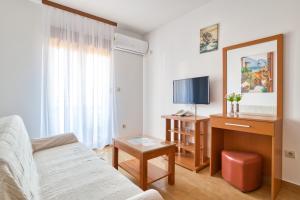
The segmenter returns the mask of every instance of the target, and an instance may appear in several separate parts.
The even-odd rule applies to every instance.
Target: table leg
[[[118,147],[117,149],[114,145],[113,148],[113,154],[112,159],[113,157],[112,163],[114,168],[117,169],[118,169]]]
[[[175,147],[171,149],[168,155],[168,173],[169,171],[168,180],[168,184],[173,185],[174,185],[175,181]]]
[[[210,166],[210,175],[212,176],[216,174],[221,168],[221,153],[224,148],[224,134],[223,129],[213,128],[211,130],[211,147]]]
[[[148,173],[147,166],[148,168],[147,163],[147,159],[146,159],[142,157],[140,160],[140,186],[142,190],[147,190],[147,171]]]

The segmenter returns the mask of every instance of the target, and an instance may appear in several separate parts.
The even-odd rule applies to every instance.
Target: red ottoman
[[[232,185],[237,188],[243,192],[247,192],[252,191],[256,189],[261,185],[262,181],[262,158],[259,154],[251,153],[222,150],[222,175],[224,179]]]

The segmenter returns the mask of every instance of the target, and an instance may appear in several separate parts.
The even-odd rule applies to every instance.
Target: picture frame
[[[245,55],[245,56],[241,58],[241,92],[242,94],[251,93],[271,93],[275,90],[273,90],[274,69],[274,53],[275,52],[272,51],[268,52],[264,52],[259,54],[253,55]]]
[[[216,24],[200,29],[200,54],[209,52],[218,50],[219,44],[219,24]]]

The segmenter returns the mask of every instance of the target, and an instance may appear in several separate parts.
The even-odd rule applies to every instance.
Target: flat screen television
[[[176,104],[208,104],[210,103],[209,92],[209,76],[203,76],[205,77],[189,78],[190,79],[174,80],[173,83],[173,103]]]

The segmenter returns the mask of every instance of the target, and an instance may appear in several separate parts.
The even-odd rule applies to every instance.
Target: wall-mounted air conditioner
[[[147,53],[148,49],[148,42],[135,38],[131,37],[118,33],[115,34],[114,43],[114,49],[140,55],[144,55]]]

